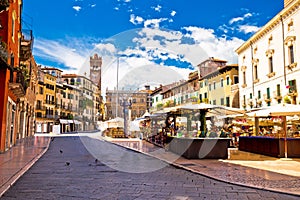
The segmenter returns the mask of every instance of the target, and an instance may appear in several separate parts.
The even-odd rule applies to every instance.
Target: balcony
[[[28,60],[31,56],[32,55],[33,43],[33,39],[32,30],[22,30],[22,34],[20,50],[20,61],[24,61]]]
[[[281,92],[274,91],[273,94],[274,97],[273,98],[277,100],[277,101],[282,99],[282,97],[280,93]]]
[[[294,86],[290,86],[288,96],[293,96],[291,97],[298,96],[296,86],[292,85]]]
[[[28,81],[26,77],[22,71],[18,69],[17,71],[16,68],[13,72],[13,79],[9,84],[9,90],[18,98],[24,97],[26,93],[26,90],[28,86]]]
[[[0,48],[0,58],[1,62],[0,63],[3,63],[7,65],[8,55],[7,49],[6,48],[7,44],[5,42],[1,41]]]
[[[262,95],[264,96],[264,101],[267,103],[271,102],[273,100],[269,97],[271,96],[267,94]]]
[[[42,110],[42,111],[46,110],[45,106],[38,105],[34,108],[37,110]]]
[[[295,62],[291,64],[286,66],[288,70],[289,69],[290,71],[294,71],[292,70],[297,67],[297,63]]]
[[[10,0],[1,0],[0,3],[0,12],[5,10],[9,7],[10,3]]]
[[[247,99],[247,104],[251,107],[255,106],[254,105],[253,99]]]
[[[55,101],[45,100],[45,102],[44,100],[45,104],[51,105],[55,105]]]
[[[274,77],[276,73],[274,72],[267,74],[267,77],[270,78]]]
[[[256,78],[253,82],[255,84],[260,82],[260,79]]]

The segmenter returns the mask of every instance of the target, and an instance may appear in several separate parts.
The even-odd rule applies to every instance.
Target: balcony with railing
[[[55,105],[55,101],[47,100],[43,101],[45,102],[45,104],[51,105]]]
[[[289,85],[289,89],[288,87],[289,91],[288,95],[294,97],[292,96],[297,96],[298,94],[297,95],[297,90],[296,85],[291,85],[290,87]]]
[[[267,103],[271,102],[272,100],[269,94],[265,94],[263,95],[264,97],[264,101]]]
[[[1,41],[0,42],[0,62],[2,66],[2,63],[7,66],[8,54],[7,48],[7,44],[5,42]]]
[[[42,111],[46,110],[46,107],[45,106],[37,105],[36,105],[35,109],[37,110],[41,110]]]
[[[282,95],[281,95],[280,91],[274,91],[273,94],[273,98],[277,100],[277,101],[282,99]]]
[[[28,87],[28,80],[26,75],[23,71],[19,69],[15,69],[13,72],[13,75],[11,80],[10,81],[9,86],[9,90],[13,92],[13,93],[17,98],[21,98],[21,97],[25,96],[27,87]]]
[[[33,37],[32,30],[22,30],[22,34],[20,50],[20,61],[24,61],[28,60],[31,56],[32,55],[33,43]]]

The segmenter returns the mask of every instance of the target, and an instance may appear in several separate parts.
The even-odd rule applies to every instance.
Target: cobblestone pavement
[[[130,141],[114,139],[108,139],[111,142],[154,157],[193,172],[201,174],[221,181],[247,186],[275,191],[300,195],[300,163],[299,159],[281,159],[255,154],[245,152],[241,152],[234,150],[230,153],[239,155],[230,155],[231,159],[186,159],[175,154],[169,151],[167,151],[150,143],[145,141],[129,140]],[[108,138],[98,138],[106,140]]]
[[[101,162],[101,158],[95,159],[86,149],[79,137],[58,137],[51,141],[48,151],[6,192],[1,199],[60,199],[155,199],[257,199],[300,199],[296,196],[239,186],[214,180],[201,175],[180,169],[167,165],[166,167],[147,173],[130,173],[124,172],[108,167]],[[125,150],[128,156],[135,157],[140,156],[144,159],[156,162],[161,162],[154,158],[126,149]],[[95,139],[90,138],[86,139],[100,147],[113,144]]]

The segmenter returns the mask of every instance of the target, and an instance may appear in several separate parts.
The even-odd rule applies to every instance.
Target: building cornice
[[[290,4],[281,11],[274,17],[265,25],[258,31],[249,39],[244,43],[237,49],[234,51],[238,54],[240,54],[248,48],[250,47],[251,43],[254,43],[260,39],[274,29],[277,25],[281,23],[282,22],[280,21],[285,19],[297,11],[300,5],[300,0],[298,0]]]

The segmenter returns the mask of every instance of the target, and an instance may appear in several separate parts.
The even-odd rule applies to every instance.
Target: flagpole
[[[119,54],[117,57],[117,80],[116,91],[117,89],[116,94],[116,106],[115,104],[116,108],[116,119],[118,116],[118,82],[119,76],[118,78],[119,74]]]

